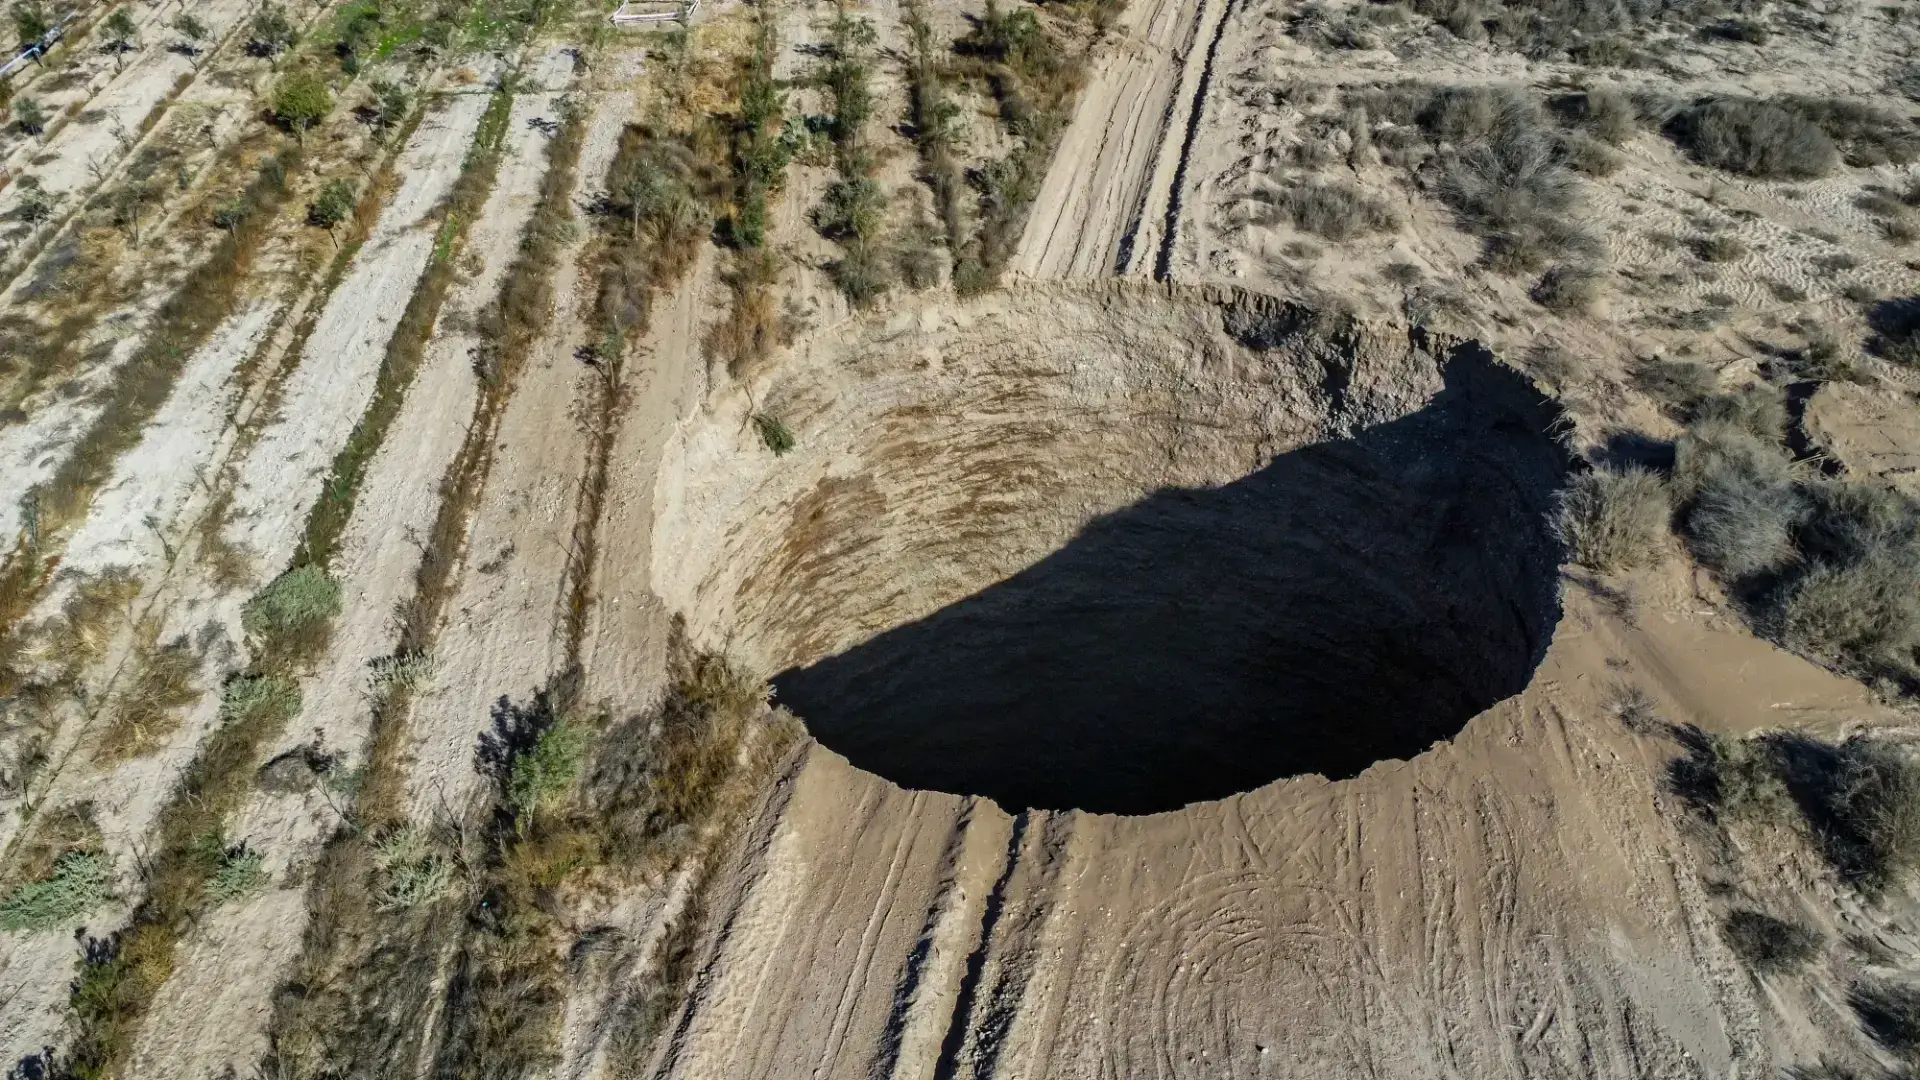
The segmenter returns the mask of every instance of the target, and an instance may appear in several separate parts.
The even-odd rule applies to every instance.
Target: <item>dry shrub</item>
[[[1400,227],[1399,217],[1390,205],[1363,192],[1350,182],[1310,180],[1275,192],[1257,192],[1255,198],[1270,207],[1272,212],[1258,219],[1264,222],[1278,217],[1289,221],[1294,228],[1338,242],[1376,233],[1394,231]]]
[[[1907,984],[1874,979],[1857,983],[1849,990],[1848,1001],[1873,1039],[1896,1056],[1910,1063],[1920,1063],[1920,989]]]
[[[1684,507],[1680,528],[1696,558],[1725,577],[1738,579],[1783,568],[1795,557],[1791,533],[1806,512],[1781,449],[1740,428],[1722,423],[1693,426],[1676,446],[1675,489]]]
[[[1435,138],[1448,145],[1441,158],[1440,195],[1457,213],[1464,227],[1486,238],[1488,264],[1501,273],[1537,271],[1549,261],[1594,262],[1605,254],[1600,243],[1569,219],[1578,199],[1578,182],[1567,165],[1562,142],[1549,127],[1539,103],[1518,89],[1455,88],[1441,92],[1421,115],[1420,122]]]
[[[1727,263],[1737,261],[1745,256],[1747,252],[1745,244],[1735,237],[1719,233],[1715,233],[1697,238],[1693,245],[1696,254],[1704,261],[1712,263]]]
[[[1679,113],[1666,126],[1667,135],[1704,165],[1761,179],[1809,179],[1825,175],[1839,162],[1839,152],[1821,126],[1797,110],[1757,99],[1717,98],[1695,104]]]
[[[736,252],[722,276],[731,296],[727,316],[709,329],[705,342],[708,352],[724,362],[731,377],[746,381],[791,340],[791,330],[776,304],[776,285],[780,270],[779,256],[765,248]]]
[[[1775,395],[1755,392],[1709,399],[1678,444],[1674,486],[1683,506],[1682,533],[1697,559],[1723,577],[1755,628],[1787,647],[1855,676],[1889,680],[1905,690],[1920,686],[1920,591],[1920,507],[1907,495],[1869,483],[1825,479],[1795,471],[1779,441],[1786,419]]]
[[[1548,309],[1562,315],[1577,315],[1589,313],[1597,302],[1601,292],[1604,276],[1601,272],[1590,267],[1561,265],[1549,269],[1530,291],[1531,298]]]
[[[1753,970],[1764,973],[1778,973],[1798,969],[1816,956],[1824,943],[1819,932],[1803,924],[1780,919],[1756,910],[1740,909],[1729,913],[1721,922],[1721,934],[1731,950]]]
[[[1631,569],[1657,561],[1668,529],[1671,508],[1665,482],[1659,475],[1633,465],[1619,470],[1596,469],[1580,475],[1561,494],[1553,522],[1556,534],[1575,561],[1606,574]]]
[[[1920,673],[1920,589],[1920,508],[1899,492],[1865,483],[1821,482],[1804,484],[1802,495],[1809,509],[1795,539],[1801,556],[1795,573],[1756,602],[1756,613],[1765,629],[1791,648],[1858,675],[1890,677],[1910,684]]]
[[[201,693],[194,685],[201,659],[184,636],[158,648],[148,643],[138,648],[134,657],[135,675],[109,708],[107,722],[96,748],[96,760],[109,763],[151,752],[179,724],[179,711],[198,701]]]
[[[1868,348],[1887,361],[1906,368],[1920,368],[1920,296],[1879,301],[1870,307],[1867,313],[1868,322],[1874,333]]]

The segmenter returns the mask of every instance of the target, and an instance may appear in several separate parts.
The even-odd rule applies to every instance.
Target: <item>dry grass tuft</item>
[[[96,760],[107,764],[151,752],[179,725],[179,711],[201,699],[201,692],[195,685],[201,659],[184,636],[158,648],[147,642],[138,647],[132,659],[135,675],[109,707],[107,723],[95,749]]]

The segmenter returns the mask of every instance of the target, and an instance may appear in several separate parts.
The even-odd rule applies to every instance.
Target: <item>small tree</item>
[[[371,87],[374,97],[371,109],[371,121],[378,129],[387,130],[397,126],[406,116],[409,105],[409,98],[404,87],[390,80],[378,79],[373,82]]]
[[[183,12],[171,22],[172,28],[181,35],[185,51],[190,55],[197,55],[210,35],[208,27],[193,15]]]
[[[48,118],[44,109],[37,100],[30,98],[20,98],[14,104],[14,112],[17,125],[22,132],[31,135],[38,135],[44,132],[48,122]]]
[[[273,110],[277,118],[303,140],[305,133],[327,116],[333,105],[331,94],[324,82],[316,75],[304,72],[290,75],[281,82],[274,95]]]
[[[52,199],[44,190],[40,181],[37,177],[29,175],[21,178],[17,186],[21,193],[21,197],[16,209],[16,215],[21,221],[31,224],[37,224],[51,218],[54,208]]]
[[[107,36],[109,49],[117,54],[123,55],[132,49],[138,31],[131,15],[124,7],[113,12],[103,24],[103,29]]]
[[[271,58],[291,47],[297,39],[297,32],[278,4],[269,4],[253,17],[250,27],[249,51],[257,56]]]
[[[330,230],[351,216],[356,202],[356,193],[353,183],[344,179],[337,179],[328,183],[309,208],[309,221],[313,224]]]
[[[28,1],[13,5],[12,14],[20,47],[24,48],[35,44],[45,37],[52,28],[51,20],[45,8],[40,3]]]

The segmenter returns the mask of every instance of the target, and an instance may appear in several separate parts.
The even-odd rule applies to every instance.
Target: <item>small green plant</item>
[[[553,805],[565,795],[579,770],[584,741],[583,734],[567,721],[559,720],[540,733],[532,746],[514,757],[508,774],[505,793],[508,805],[521,827],[529,823],[535,814]]]
[[[263,856],[241,846],[225,850],[206,884],[206,896],[215,905],[225,904],[245,897],[259,890],[267,882]]]
[[[1595,469],[1576,478],[1561,494],[1553,524],[1556,533],[1574,560],[1603,573],[1632,569],[1656,560],[1667,531],[1671,508],[1664,480],[1657,474],[1633,465],[1619,470]]]
[[[261,638],[292,637],[332,618],[340,610],[341,592],[339,584],[318,567],[309,565],[288,571],[265,587],[246,603],[242,613],[243,628],[251,635]]]
[[[756,412],[752,419],[763,444],[777,456],[782,456],[794,449],[797,443],[794,435],[787,425],[778,417],[764,412]]]
[[[18,185],[21,195],[16,207],[15,213],[18,219],[29,224],[37,224],[48,220],[53,216],[55,201],[42,187],[36,177],[28,176],[22,178]]]
[[[307,132],[329,114],[333,105],[332,95],[324,81],[311,72],[299,72],[285,77],[276,88],[272,100],[272,108],[275,116],[302,140]]]
[[[242,724],[260,720],[284,722],[298,715],[302,698],[298,684],[289,678],[270,674],[237,676],[226,683],[219,706],[219,718],[223,724]]]
[[[330,230],[351,217],[357,201],[356,188],[350,180],[336,179],[327,183],[309,207],[308,220],[312,225]]]
[[[391,130],[404,120],[410,107],[410,99],[404,87],[394,81],[376,78],[371,85],[373,96],[370,118],[375,127],[383,131]]]
[[[211,35],[206,24],[190,13],[182,12],[169,24],[181,36],[186,50],[191,54],[197,54]]]
[[[449,894],[459,881],[457,862],[423,828],[410,824],[394,830],[375,842],[372,848],[372,860],[382,879],[376,901],[380,910],[405,910],[433,902]]]
[[[1799,923],[1783,920],[1756,910],[1740,909],[1729,913],[1721,924],[1722,936],[1732,951],[1758,973],[1776,973],[1797,969],[1817,955],[1824,941],[1818,931]]]
[[[14,114],[16,126],[24,133],[30,135],[38,135],[44,132],[49,122],[45,109],[36,99],[23,97],[14,101]]]
[[[429,682],[437,671],[437,661],[428,653],[404,653],[375,660],[371,665],[371,685],[375,696],[383,698],[399,692],[411,693]]]
[[[113,867],[111,859],[103,852],[73,851],[60,856],[49,877],[18,886],[0,900],[0,931],[37,931],[66,927],[112,898]]]

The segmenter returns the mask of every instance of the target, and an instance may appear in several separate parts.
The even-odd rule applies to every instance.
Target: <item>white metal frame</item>
[[[678,21],[685,25],[690,23],[699,6],[699,0],[627,0],[609,17],[614,26],[633,26]]]

